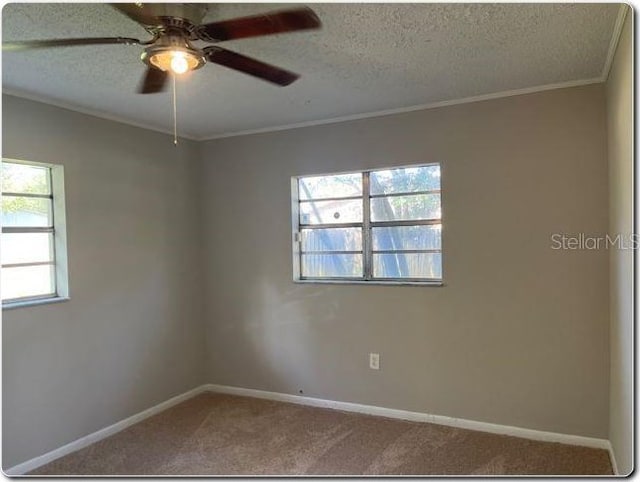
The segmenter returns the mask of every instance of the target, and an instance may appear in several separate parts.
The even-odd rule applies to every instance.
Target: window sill
[[[47,298],[28,300],[10,302],[2,304],[2,310],[7,310],[25,307],[35,306],[49,304],[64,302],[71,299],[68,297],[53,297],[51,298]]]
[[[432,287],[443,287],[445,286],[443,281],[379,281],[375,280],[371,281],[355,280],[338,280],[300,279],[293,279],[294,283],[305,284],[324,284],[347,285],[366,285],[389,286],[409,286]]]

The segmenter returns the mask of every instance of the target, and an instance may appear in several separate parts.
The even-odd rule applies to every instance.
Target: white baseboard
[[[608,440],[596,438],[542,431],[531,429],[476,421],[445,416],[380,407],[355,403],[335,401],[289,394],[214,384],[210,384],[205,387],[214,392],[245,396],[286,402],[317,407],[321,407],[398,419],[421,422],[427,422],[442,425],[511,436],[540,441],[555,442],[609,450],[610,444]]]
[[[10,476],[22,475],[54,460],[68,454],[81,449],[87,446],[123,430],[128,427],[175,405],[208,390],[207,385],[202,385],[177,396],[171,398],[154,406],[109,426],[87,435],[49,452],[14,466],[3,471],[5,475]]]
[[[612,445],[609,440],[608,443],[608,451],[613,473],[616,477],[620,475],[618,470],[617,463],[615,457],[615,453]]]
[[[22,475],[56,459],[85,447],[125,429],[132,425],[201,393],[206,391],[259,398],[311,406],[419,422],[425,422],[479,431],[512,436],[534,440],[553,442],[604,449],[609,452],[614,474],[618,474],[613,450],[608,440],[588,437],[556,433],[450,417],[354,403],[328,400],[289,394],[214,384],[205,384],[181,394],[134,415],[42,455],[2,471],[8,476]]]

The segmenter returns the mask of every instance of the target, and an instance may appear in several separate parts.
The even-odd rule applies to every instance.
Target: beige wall
[[[2,136],[4,157],[64,164],[65,170],[68,247],[71,301],[4,311],[2,328],[3,384],[3,468],[8,468],[116,422],[204,382],[204,351],[199,270],[199,210],[201,203],[193,189],[198,177],[197,145],[185,141],[176,149],[168,136],[13,97],[3,96]]]
[[[208,356],[209,382],[261,389],[369,404],[578,435],[607,438],[609,357],[608,256],[606,251],[552,251],[550,236],[554,233],[606,234],[608,223],[607,177],[604,86],[592,85],[358,121],[210,141],[202,145],[204,210]],[[444,268],[445,284],[443,288],[300,284],[291,282],[290,176],[442,161]],[[368,352],[381,353],[381,371],[368,370]]]
[[[629,474],[633,467],[633,323],[633,251],[612,249],[610,253],[610,311],[611,315],[610,338],[611,364],[610,387],[610,437],[620,474]],[[614,236],[620,234],[627,237],[632,233],[633,191],[633,101],[632,12],[628,12],[606,87],[609,170],[609,231]]]
[[[606,439],[609,428],[608,252],[604,251],[557,251],[550,248],[552,233],[606,233],[608,225],[607,153],[604,86],[593,85],[344,123],[174,146],[167,136],[4,95],[3,100],[3,156],[65,164],[71,302],[3,312],[3,467],[10,467],[99,429],[204,382],[219,383],[397,408]],[[295,284],[291,280],[290,176],[438,161],[443,164],[444,288]],[[368,352],[381,353],[381,371],[368,370]]]

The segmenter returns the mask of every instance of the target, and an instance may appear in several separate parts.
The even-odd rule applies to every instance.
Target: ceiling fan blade
[[[281,86],[285,86],[290,84],[299,78],[299,75],[269,64],[264,63],[255,59],[215,46],[205,47],[204,52],[207,59],[212,62],[253,76]]]
[[[144,26],[161,26],[162,22],[158,17],[153,14],[147,5],[139,3],[112,3],[111,6],[138,23],[142,24]]]
[[[91,45],[114,44],[137,45],[141,43],[138,39],[118,37],[105,37],[101,38],[76,38],[62,39],[36,40],[9,42],[2,43],[2,51],[17,51],[33,49],[57,47],[82,46]]]
[[[140,94],[148,94],[161,92],[165,88],[168,75],[168,73],[154,67],[148,67],[138,91]]]
[[[202,40],[214,42],[289,32],[301,30],[320,28],[321,22],[315,13],[307,7],[252,16],[205,24],[197,27],[195,33]]]

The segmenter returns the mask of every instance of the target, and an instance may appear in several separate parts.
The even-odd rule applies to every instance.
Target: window
[[[3,306],[19,305],[27,302],[46,301],[68,297],[66,273],[66,244],[63,175],[63,167],[59,166],[10,160],[3,160],[1,168],[2,180],[2,199],[1,294]]]
[[[440,164],[423,165],[350,173],[292,178],[294,240],[293,238],[294,280],[428,284],[442,284]]]

